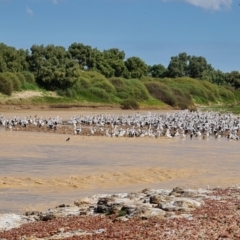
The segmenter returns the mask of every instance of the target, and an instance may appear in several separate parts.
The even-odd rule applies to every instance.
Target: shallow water
[[[225,138],[218,140],[211,138],[207,140],[197,139],[169,139],[161,138],[157,139],[145,138],[117,138],[72,136],[69,142],[65,141],[68,136],[63,134],[55,134],[26,132],[6,131],[0,128],[0,213],[13,212],[20,213],[26,210],[43,210],[63,203],[70,204],[80,197],[100,193],[110,193],[138,191],[147,187],[162,188],[168,188],[179,186],[191,188],[206,187],[205,185],[225,187],[240,183],[239,166],[239,141],[230,141]],[[53,117],[58,115],[52,112]]]

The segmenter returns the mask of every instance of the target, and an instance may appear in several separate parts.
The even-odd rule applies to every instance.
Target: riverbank
[[[177,187],[171,190],[157,189],[145,189],[140,192],[136,192],[110,195],[97,195],[86,198],[78,199],[71,205],[62,204],[53,209],[49,209],[43,212],[27,212],[23,215],[8,214],[0,215],[0,239],[20,239],[24,240],[37,239],[45,240],[56,239],[134,239],[187,239],[191,238],[196,239],[239,239],[240,235],[239,227],[240,225],[239,217],[240,201],[240,189],[237,185],[229,188],[201,189],[194,190]]]

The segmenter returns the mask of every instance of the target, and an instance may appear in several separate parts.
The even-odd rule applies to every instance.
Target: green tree
[[[161,78],[165,76],[166,72],[166,68],[161,64],[154,64],[156,65],[150,66],[148,68],[148,74],[153,77],[157,78]]]
[[[189,64],[188,69],[189,77],[200,79],[203,77],[203,72],[206,71],[212,71],[213,69],[210,64],[208,64],[206,59],[204,57],[200,57],[192,56],[189,59]]]
[[[92,66],[94,61],[93,60],[94,56],[92,47],[85,45],[81,43],[77,43],[75,42],[69,46],[68,51],[71,55],[73,60],[76,60],[83,70],[84,69],[90,69],[94,67],[95,66]]]
[[[236,71],[233,71],[229,73],[226,73],[226,82],[228,83],[235,88],[238,89],[240,88],[240,72]]]
[[[70,53],[66,51],[63,47],[59,46],[55,46],[51,44],[45,47],[42,45],[38,46],[34,44],[31,49],[32,53],[29,57],[29,66],[31,70],[35,73],[36,79],[39,84],[47,89],[52,90],[61,89],[65,89],[73,86],[76,81],[77,77],[81,74],[78,62],[76,60],[72,59]]]
[[[10,81],[11,81],[13,88],[14,91],[18,91],[21,90],[21,83],[18,78],[15,74],[16,73],[10,72],[3,72],[5,73],[1,73]]]
[[[189,56],[184,52],[185,53],[181,53],[177,56],[171,57],[171,60],[169,64],[167,70],[168,68],[167,75],[169,77],[176,78],[178,77],[189,76],[189,70],[188,66],[189,64],[190,56]]]
[[[114,60],[119,60],[123,61],[125,58],[125,52],[123,51],[121,51],[117,48],[110,48],[112,49],[104,50],[103,52],[104,58]]]
[[[21,67],[20,66],[19,72],[22,71],[28,71],[29,69],[29,65],[27,61],[27,58],[29,54],[29,51],[28,50],[20,49],[18,51],[17,49],[18,57],[18,61]]]
[[[13,90],[13,85],[11,80],[6,76],[2,73],[0,73],[0,92],[2,93],[10,96],[12,94]]]
[[[96,62],[96,70],[102,74],[106,77],[109,78],[113,76],[114,76],[114,70],[107,61],[108,60],[106,60],[103,58],[98,58]]]
[[[41,70],[44,64],[45,58],[45,50],[44,45],[33,45],[30,49],[31,53],[30,54],[27,58],[27,59],[29,66],[29,70],[35,74],[36,79],[42,78],[41,77]]]
[[[148,68],[146,64],[143,60],[138,57],[130,57],[125,61],[125,65],[127,69],[128,73],[129,71],[129,76],[132,78],[136,78],[138,79],[143,78],[141,77],[147,74],[147,72]]]
[[[125,65],[124,62],[125,55],[124,51],[121,51],[117,48],[111,48],[113,49],[105,50],[103,52],[103,57],[111,68],[114,70],[114,75],[115,77],[119,77],[123,76],[123,73],[127,70]]]
[[[2,55],[0,55],[0,72],[4,72],[7,71],[7,65],[5,61],[4,60]]]
[[[24,71],[20,73],[23,75],[24,79],[25,82],[33,84],[35,83],[35,78],[34,74],[29,71]]]
[[[226,74],[219,70],[209,69],[203,71],[201,79],[204,80],[206,80],[212,83],[219,85],[226,85],[228,84],[226,80]]]
[[[23,74],[20,72],[16,72],[15,74],[19,81],[20,81],[21,85],[22,86],[23,86],[25,82],[25,78]],[[33,74],[32,73],[32,75],[33,75]]]
[[[0,72],[4,72],[6,71],[13,72],[17,72],[21,71],[26,70],[28,69],[28,65],[26,60],[27,52],[27,51],[22,50],[24,49],[17,50],[13,47],[8,46],[2,43],[0,43]]]

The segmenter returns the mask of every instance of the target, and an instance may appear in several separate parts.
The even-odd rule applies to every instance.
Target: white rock
[[[23,224],[31,222],[35,221],[34,220],[33,218],[27,217],[23,215],[19,215],[11,213],[7,213],[9,214],[0,214],[0,231],[6,230],[10,230],[10,229],[19,227]]]

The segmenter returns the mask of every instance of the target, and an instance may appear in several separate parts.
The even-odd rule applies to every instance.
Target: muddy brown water
[[[98,193],[111,193],[139,191],[147,187],[158,188],[169,188],[180,186],[188,188],[213,187],[219,186],[224,187],[240,184],[240,159],[239,154],[240,142],[225,139],[217,140],[213,138],[206,140],[194,138],[193,140],[187,139],[169,139],[161,138],[157,139],[145,138],[114,138],[72,135],[69,142],[64,141],[69,135],[12,131],[7,131],[1,126],[0,131],[0,214],[9,212],[22,213],[27,210],[43,210],[63,203],[71,204],[78,198]],[[112,111],[81,111],[77,110],[67,111],[51,110],[53,111],[37,111],[38,115],[54,117],[58,115],[66,119],[74,115],[106,113],[116,114]],[[27,110],[16,112],[0,112],[7,117],[14,116],[36,115],[36,111]]]

